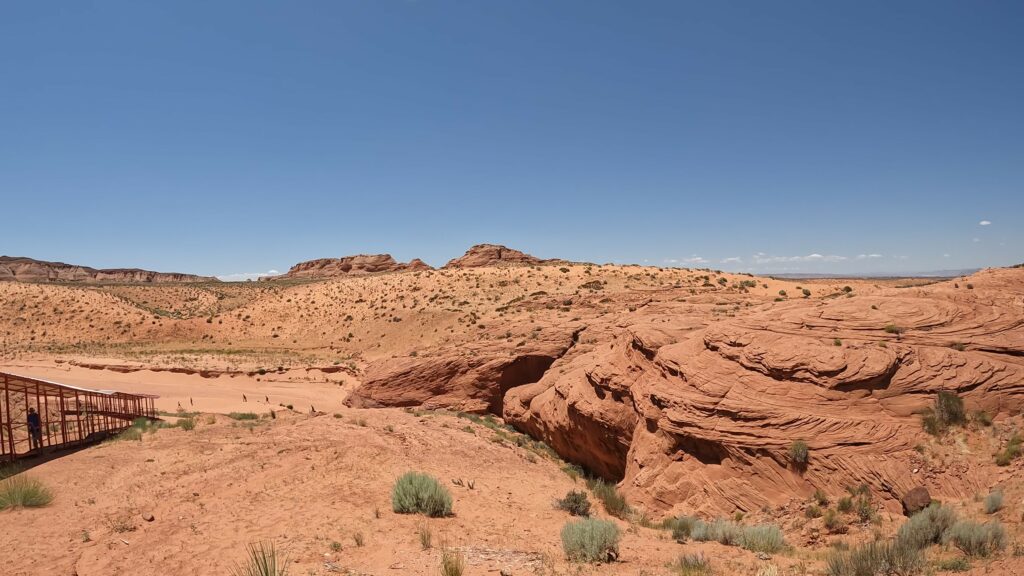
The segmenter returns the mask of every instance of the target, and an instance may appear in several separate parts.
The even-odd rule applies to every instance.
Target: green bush
[[[966,418],[963,401],[959,396],[954,393],[946,391],[940,391],[937,396],[935,403],[935,412],[940,421],[947,425],[961,425],[966,422]]]
[[[558,508],[566,511],[575,516],[589,516],[591,505],[586,493],[581,491],[572,490],[566,494],[566,496],[558,501]]]
[[[596,478],[588,480],[588,486],[594,494],[597,499],[601,501],[607,513],[619,518],[626,519],[630,511],[628,504],[615,485]]]
[[[1003,496],[1002,492],[997,490],[990,493],[984,500],[984,512],[987,514],[993,514],[1003,508]]]
[[[846,523],[842,518],[839,513],[830,509],[825,511],[823,520],[825,527],[830,533],[835,534],[845,533],[847,531],[848,527]]]
[[[662,523],[662,528],[671,530],[673,539],[679,542],[685,542],[690,536],[694,525],[699,521],[697,518],[689,516],[678,516],[680,517],[670,518]]]
[[[843,497],[838,500],[837,504],[837,508],[839,512],[846,513],[851,511],[853,507],[853,503],[852,498],[848,497]]]
[[[1021,447],[1024,442],[1018,432],[1015,430],[1004,449],[997,454],[996,459],[996,464],[1000,466],[1006,466],[1020,455],[1022,451]]]
[[[969,556],[986,557],[997,551],[1002,550],[1006,545],[1006,536],[1005,529],[997,521],[981,524],[968,521],[961,521],[956,524],[947,532],[946,541],[950,542]]]
[[[53,493],[41,481],[22,475],[10,477],[0,482],[0,510],[19,508],[28,508],[43,507],[49,505],[53,499]]]
[[[192,418],[185,418],[181,419],[177,422],[177,426],[183,430],[188,431],[192,431],[195,427],[195,420]]]
[[[260,542],[247,545],[248,556],[244,564],[238,565],[232,570],[232,576],[287,576],[288,558],[279,558],[273,543],[266,543]]]
[[[258,415],[254,413],[250,412],[246,412],[242,413],[238,412],[233,412],[228,414],[229,417],[235,420],[258,420]]]
[[[937,504],[933,504],[910,517],[898,530],[896,539],[921,550],[929,545],[941,543],[949,530],[957,521],[956,513],[953,509]]]
[[[811,504],[805,508],[805,516],[811,519],[818,518],[822,516],[822,512],[819,506],[815,504]]]
[[[412,472],[407,472],[397,480],[392,490],[392,508],[397,513],[420,513],[432,517],[441,517],[450,515],[452,511],[452,497],[446,488],[436,479],[424,473]]]
[[[762,524],[743,528],[741,547],[748,550],[756,552],[774,553],[779,551],[784,547],[785,543],[784,537],[781,530],[778,526],[771,524]]]
[[[697,520],[692,527],[690,534],[693,539],[699,541],[716,541],[724,545],[738,546],[751,551],[771,553],[781,550],[785,544],[783,535],[779,527],[771,524],[748,526],[743,526],[734,522],[722,519],[717,519],[710,523]]]
[[[703,554],[685,554],[680,556],[673,562],[669,564],[668,568],[677,576],[703,576],[710,575],[712,571],[709,563]]]
[[[573,561],[588,562],[603,562],[617,559],[618,553],[619,529],[613,522],[599,519],[589,518],[568,523],[562,528],[561,535],[562,545],[568,559]]]
[[[827,507],[830,503],[827,495],[821,489],[816,489],[813,495],[813,498],[818,505],[822,507]]]
[[[897,575],[904,576],[922,573],[924,566],[924,560],[919,548],[898,541],[880,541],[870,542],[847,551],[835,551],[826,558],[827,573],[830,576],[870,576]]]
[[[789,457],[792,462],[799,465],[803,465],[807,463],[809,459],[809,449],[806,443],[801,440],[796,440],[790,446],[788,452]]]

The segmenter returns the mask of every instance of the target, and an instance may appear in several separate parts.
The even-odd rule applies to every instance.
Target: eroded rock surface
[[[472,247],[462,256],[449,261],[443,268],[466,268],[520,264],[538,264],[546,261],[530,255],[501,245],[489,244],[479,244]]]
[[[287,273],[279,276],[261,278],[267,280],[298,278],[323,278],[389,272],[431,270],[431,267],[418,258],[406,263],[397,262],[390,254],[383,254],[369,255],[362,254],[337,258],[326,258],[307,261],[299,263],[291,267]]]
[[[95,269],[90,267],[56,262],[43,261],[22,257],[0,256],[0,281],[33,282],[115,283],[170,283],[193,282],[216,282],[217,278],[178,273],[166,273],[137,269],[120,268],[116,269]]]
[[[527,345],[500,338],[481,338],[462,347],[448,346],[374,364],[351,401],[358,405],[427,406],[491,412],[552,446],[558,453],[600,475],[618,480],[632,501],[655,513],[750,511],[810,496],[817,488],[836,498],[848,487],[867,483],[893,513],[901,511],[900,496],[921,485],[938,498],[964,498],[988,485],[987,471],[963,465],[929,468],[915,449],[925,438],[917,411],[929,407],[940,390],[957,391],[970,410],[986,410],[997,418],[1020,413],[1024,404],[1024,269],[985,270],[968,279],[915,288],[884,288],[853,298],[841,293],[779,302],[742,294],[703,295],[693,290],[669,289],[608,297],[595,293],[556,303],[576,316],[572,327],[532,317],[539,341]],[[532,357],[552,358],[549,366],[533,365],[530,378],[504,378],[509,367]],[[810,461],[803,467],[789,462],[788,449],[798,439],[810,447]],[[523,301],[518,306],[542,309],[538,302]]]

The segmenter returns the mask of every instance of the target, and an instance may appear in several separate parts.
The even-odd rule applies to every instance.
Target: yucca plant
[[[258,542],[247,545],[247,551],[248,555],[245,563],[236,566],[232,572],[232,576],[287,576],[288,558],[279,556],[273,542]]]

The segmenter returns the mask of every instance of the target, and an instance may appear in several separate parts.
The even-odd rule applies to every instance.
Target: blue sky
[[[592,261],[687,265],[760,272],[892,272],[1003,265],[1024,262],[1024,2],[687,2],[520,1],[142,2],[0,2],[0,252],[104,267],[127,266],[222,275],[280,270],[307,258],[382,252],[439,265],[478,242],[502,243],[542,256]]]

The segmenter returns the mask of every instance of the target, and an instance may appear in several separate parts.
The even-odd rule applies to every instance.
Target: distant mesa
[[[324,258],[305,261],[292,266],[286,274],[261,277],[260,281],[267,281],[285,279],[312,279],[353,276],[379,273],[434,270],[418,257],[407,263],[398,262],[389,254],[362,254],[337,258]],[[447,269],[488,267],[514,265],[527,265],[560,262],[562,260],[545,260],[501,245],[491,244],[480,244],[472,247],[462,256],[451,260],[443,268]]]
[[[0,281],[31,282],[37,283],[56,282],[81,283],[176,283],[199,282],[217,282],[216,278],[189,274],[157,272],[133,268],[103,269],[95,269],[90,267],[56,262],[42,261],[24,257],[0,256]]]
[[[470,268],[509,265],[528,265],[545,263],[552,261],[540,259],[531,255],[501,245],[491,244],[479,244],[472,247],[462,256],[449,261],[443,268]]]
[[[291,267],[287,273],[280,275],[260,278],[260,280],[269,280],[307,278],[325,278],[391,272],[432,270],[430,266],[418,258],[406,263],[397,262],[390,254],[381,254],[371,255],[361,254],[337,258],[326,258],[316,259],[299,263]]]

